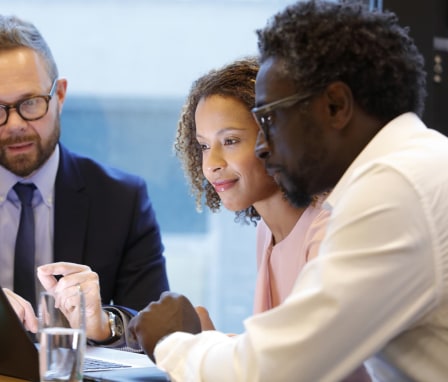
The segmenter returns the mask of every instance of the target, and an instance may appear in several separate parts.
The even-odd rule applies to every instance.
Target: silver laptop
[[[24,328],[0,286],[0,374],[30,381],[39,381],[39,357],[38,350],[30,335]],[[106,348],[87,346],[85,359],[84,380],[91,381],[169,381],[168,375],[159,369],[146,355]]]

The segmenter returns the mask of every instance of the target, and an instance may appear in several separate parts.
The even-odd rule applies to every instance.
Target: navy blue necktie
[[[34,184],[24,184],[18,183],[13,187],[21,202],[21,208],[20,221],[16,241],[14,267],[14,292],[18,294],[31,303],[35,310],[36,308],[35,273],[35,246],[34,215],[32,205],[33,192],[36,188]]]

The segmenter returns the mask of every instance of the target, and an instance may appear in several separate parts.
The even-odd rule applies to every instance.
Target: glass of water
[[[40,296],[39,309],[39,356],[40,378],[40,382],[54,382],[58,381],[77,382],[81,382],[83,377],[83,365],[86,342],[85,333],[85,306],[84,297],[82,291],[78,290],[71,296],[65,296],[61,307],[56,307],[58,298],[49,292],[42,292]]]

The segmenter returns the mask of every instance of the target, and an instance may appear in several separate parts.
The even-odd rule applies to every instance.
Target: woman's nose
[[[222,169],[226,166],[226,162],[221,152],[221,150],[212,148],[211,147],[208,151],[207,155],[203,158],[203,165],[205,169],[209,172],[215,172]]]

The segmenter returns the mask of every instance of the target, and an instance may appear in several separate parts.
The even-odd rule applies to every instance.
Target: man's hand
[[[99,281],[98,275],[87,266],[73,263],[63,262],[58,262],[44,265],[37,268],[37,273],[38,277],[44,288],[55,295],[56,299],[56,305],[66,316],[70,322],[70,314],[76,306],[76,300],[74,297],[79,290],[82,290],[85,298],[86,324],[86,334],[87,338],[98,341],[106,340],[110,335],[110,330],[107,313],[102,310]],[[56,276],[63,276],[57,278]]]
[[[33,333],[37,333],[38,327],[38,321],[35,315],[33,308],[29,302],[9,289],[4,287],[3,290],[14,310],[26,329],[27,330]]]
[[[130,333],[140,344],[148,356],[154,361],[153,351],[158,341],[167,335],[177,331],[182,331],[194,334],[201,332],[201,322],[195,309],[191,303],[185,296],[170,292],[163,292],[160,299],[156,302],[152,302],[130,321],[129,326]]]

